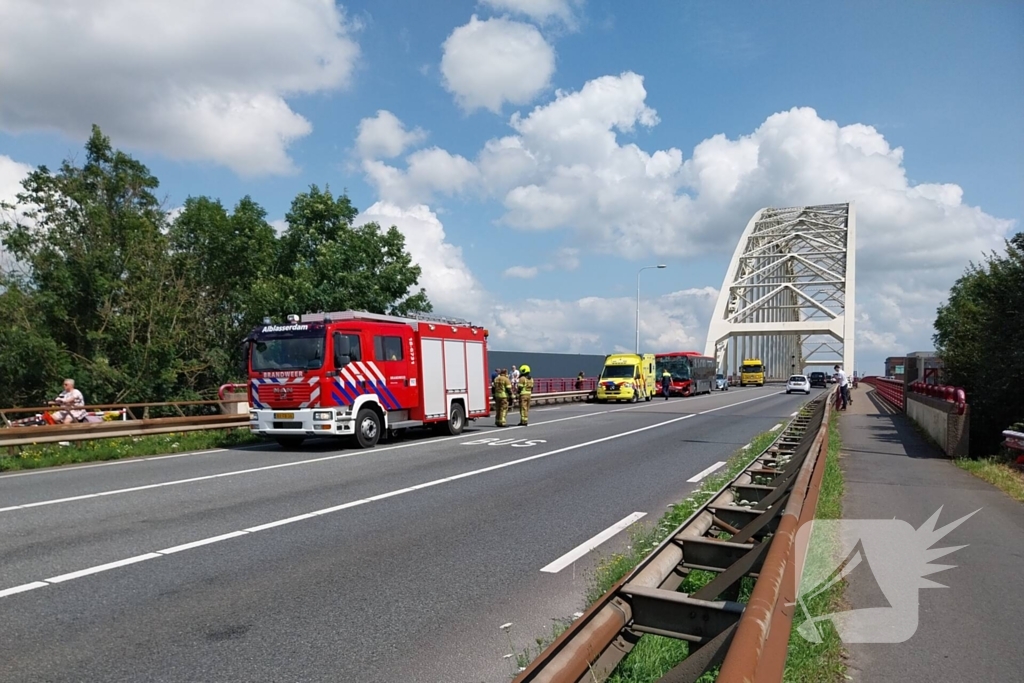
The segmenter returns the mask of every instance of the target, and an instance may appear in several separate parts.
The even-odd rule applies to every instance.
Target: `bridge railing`
[[[886,401],[901,411],[905,411],[905,402],[904,385],[902,381],[889,379],[875,376],[869,376],[862,378],[863,382],[874,387],[877,393]]]

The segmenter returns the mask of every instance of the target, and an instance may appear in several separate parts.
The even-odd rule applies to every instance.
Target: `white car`
[[[810,384],[807,376],[801,375],[794,375],[789,378],[786,387],[786,393],[789,394],[793,392],[802,392],[809,395],[811,392]]]

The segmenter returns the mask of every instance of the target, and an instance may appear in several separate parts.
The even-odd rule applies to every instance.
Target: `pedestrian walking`
[[[501,369],[492,384],[492,394],[494,397],[496,412],[495,423],[495,427],[507,427],[508,400],[511,389],[511,384],[507,375],[507,370]]]
[[[672,380],[670,372],[667,369],[663,371],[661,379],[661,390],[664,395],[666,402],[669,398],[671,387],[671,380]]]
[[[520,374],[518,382],[518,386],[520,418],[520,426],[528,426],[530,401],[534,384],[531,374],[529,366],[523,365],[520,369]]]

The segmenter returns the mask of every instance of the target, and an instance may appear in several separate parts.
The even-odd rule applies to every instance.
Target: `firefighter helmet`
[[[524,364],[519,369],[521,374],[526,374],[530,373],[530,368],[529,366]]]

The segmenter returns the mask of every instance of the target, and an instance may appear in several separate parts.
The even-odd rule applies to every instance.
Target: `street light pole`
[[[658,265],[642,267],[637,273],[637,291],[636,314],[636,347],[635,351],[639,356],[639,342],[640,336],[639,332],[640,318],[640,273],[648,269],[663,269],[667,267],[664,263]]]

